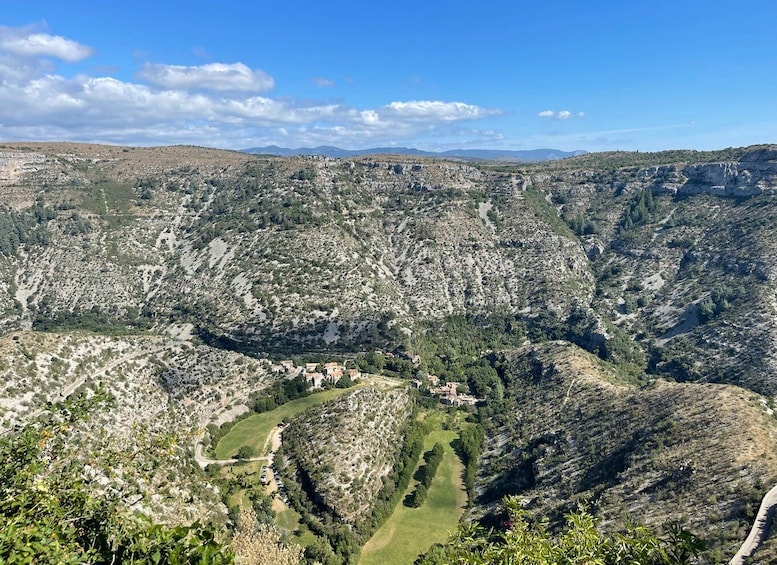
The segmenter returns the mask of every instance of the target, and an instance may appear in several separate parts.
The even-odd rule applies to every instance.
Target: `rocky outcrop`
[[[777,193],[777,162],[774,158],[777,150],[771,149],[759,149],[746,153],[739,161],[710,163],[663,165],[639,169],[634,176],[634,181],[629,184],[634,188],[648,188],[657,193],[667,193],[685,196],[704,194],[726,197],[747,197],[765,193]]]
[[[7,329],[144,328],[189,323],[207,342],[254,352],[329,350],[354,351],[417,346],[416,338],[451,316],[465,316],[486,327],[496,318],[524,324],[532,339],[564,336],[608,358],[628,357],[639,362],[634,342],[648,352],[653,338],[667,350],[653,365],[683,379],[733,382],[769,395],[777,390],[777,326],[773,317],[777,216],[772,216],[771,194],[777,194],[777,150],[768,146],[715,154],[707,163],[690,154],[617,155],[617,166],[607,166],[607,156],[503,170],[435,160],[374,157],[344,161],[328,158],[271,158],[196,148],[130,148],[33,146],[29,150],[5,151],[5,169],[18,177],[0,192],[0,214],[7,203],[24,214],[7,213],[6,224],[23,230],[6,246],[20,252],[0,260],[0,327]],[[651,190],[652,202],[640,201],[639,189]],[[585,312],[584,325],[571,314]]]
[[[0,186],[11,184],[25,174],[43,169],[46,158],[44,154],[28,152],[0,152]]]
[[[380,500],[379,495],[390,476],[402,447],[403,437],[412,412],[412,401],[406,390],[399,389],[383,392],[370,388],[353,391],[338,399],[313,408],[291,422],[283,433],[283,454],[287,461],[287,476],[294,476],[306,489],[308,498],[317,501],[319,509],[332,515],[336,520],[353,525],[362,524],[369,520]]]

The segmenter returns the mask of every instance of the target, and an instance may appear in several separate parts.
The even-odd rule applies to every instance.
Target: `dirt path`
[[[753,555],[753,554],[763,542],[767,536],[768,528],[777,508],[777,485],[768,491],[763,498],[749,535],[736,554],[729,563],[729,565],[743,565],[745,558]]]
[[[241,462],[251,462],[262,461],[271,462],[274,452],[267,456],[263,456],[246,459],[219,459],[217,460],[206,458],[202,453],[203,446],[200,440],[202,438],[198,438],[195,447],[194,460],[204,469],[208,464],[222,465],[233,464]]]
[[[277,426],[269,433],[262,450],[268,453],[265,455],[248,459],[210,459],[204,456],[202,452],[203,448],[202,439],[202,434],[195,438],[194,453],[194,458],[198,465],[203,469],[209,464],[222,465],[232,464],[240,462],[251,462],[262,461],[271,463],[275,453],[281,444],[281,426]],[[269,453],[267,451],[268,444],[270,447]]]
[[[276,495],[279,489],[272,467],[268,467],[266,470],[268,481],[265,490],[266,494],[272,497],[272,503],[271,507],[274,512],[279,513],[288,510],[289,508],[281,498],[282,497]]]
[[[268,436],[263,447],[263,453],[268,453],[268,444],[269,446],[269,457],[272,457],[277,450],[281,444],[280,435],[281,427],[277,425],[271,432]]]

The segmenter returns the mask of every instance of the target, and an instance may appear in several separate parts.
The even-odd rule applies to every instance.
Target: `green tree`
[[[466,427],[460,431],[458,444],[463,463],[465,464],[465,483],[468,495],[468,500],[472,501],[474,494],[474,488],[475,476],[477,469],[477,462],[485,435],[485,431],[483,427],[479,425]]]
[[[339,379],[336,384],[336,388],[345,389],[352,387],[355,384],[351,378],[346,374]]]
[[[437,546],[415,562],[419,565],[457,564],[530,565],[613,565],[628,564],[651,565],[687,565],[705,548],[704,542],[694,535],[674,524],[670,524],[665,535],[659,536],[645,526],[631,526],[621,533],[605,533],[599,530],[596,518],[584,510],[567,514],[565,528],[555,536],[550,533],[545,523],[530,520],[527,513],[520,509],[520,502],[515,496],[504,500],[509,517],[507,530],[499,532],[487,531],[475,524],[460,527],[445,546]]]
[[[251,459],[254,455],[254,451],[252,447],[247,445],[243,445],[238,450],[236,458],[242,460],[246,460]]]
[[[123,505],[125,494],[121,492],[99,494],[89,490],[83,479],[83,467],[65,457],[65,430],[76,421],[87,418],[96,402],[107,400],[99,393],[94,400],[68,400],[49,414],[47,422],[30,424],[17,434],[0,438],[0,563],[31,564],[70,564],[137,563],[218,565],[232,562],[232,555],[215,540],[214,531],[198,523],[187,526],[168,527],[152,523],[148,518],[130,513]]]
[[[422,484],[418,484],[418,485],[412,494],[410,495],[409,506],[415,508],[422,506],[426,499],[427,495],[427,488]]]

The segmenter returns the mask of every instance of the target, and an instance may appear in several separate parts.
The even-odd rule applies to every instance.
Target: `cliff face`
[[[359,347],[369,339],[381,345],[411,332],[416,325],[455,313],[552,309],[562,314],[570,310],[572,300],[590,301],[593,281],[582,246],[540,194],[524,194],[517,175],[498,175],[466,165],[428,161],[410,163],[364,159],[357,162],[315,158],[269,159],[227,153],[219,164],[199,150],[178,147],[178,158],[115,152],[93,163],[81,155],[65,158],[50,153],[43,172],[26,175],[16,188],[52,211],[53,218],[34,228],[46,231],[46,246],[23,246],[7,262],[6,325],[11,327],[67,318],[74,310],[132,323],[139,315],[166,321],[185,318],[209,332],[265,347]],[[64,171],[55,182],[48,180],[54,171]]]
[[[0,186],[12,184],[23,175],[35,172],[44,168],[43,164],[46,158],[43,154],[31,152],[15,152],[0,151]]]
[[[736,162],[663,165],[638,169],[634,181],[630,186],[634,188],[646,188],[659,193],[664,192],[679,196],[689,196],[705,194],[723,197],[748,197],[766,193],[773,194],[777,189],[777,152],[773,149],[756,149],[746,153]]]
[[[617,521],[621,507],[655,522],[692,512],[695,526],[709,529],[726,555],[741,536],[754,495],[748,484],[768,484],[777,478],[770,451],[775,435],[769,398],[777,394],[777,147],[759,147],[714,153],[603,154],[537,165],[476,165],[430,159],[381,156],[352,159],[262,157],[190,147],[136,148],[51,144],[4,147],[0,158],[0,332],[0,429],[11,429],[74,385],[89,394],[104,386],[122,403],[121,412],[104,411],[97,422],[106,424],[115,412],[112,449],[135,441],[133,424],[155,436],[174,426],[175,462],[187,462],[188,432],[223,410],[238,414],[249,394],[270,379],[261,363],[238,352],[283,354],[393,350],[399,365],[431,350],[438,365],[465,354],[468,361],[495,360],[493,367],[472,367],[472,384],[482,384],[497,428],[487,439],[476,504],[486,507],[504,492],[520,493],[537,513],[562,513],[567,502],[593,501],[608,520]],[[405,392],[377,395],[363,391],[293,424],[299,449],[290,459],[328,510],[354,524],[375,505],[375,489],[392,465],[392,451],[411,404]],[[531,340],[516,354],[490,351],[525,339]],[[486,333],[489,344],[472,346]]]
[[[734,382],[768,394],[777,390],[775,280],[777,216],[771,211],[777,179],[777,150],[770,146],[733,151],[729,160],[702,160],[695,154],[586,156],[552,164],[500,167],[410,158],[272,158],[186,147],[147,149],[53,144],[5,149],[2,200],[8,234],[0,264],[0,301],[3,328],[67,329],[79,326],[163,329],[171,324],[190,323],[211,343],[257,351],[356,350],[403,345],[412,350],[418,334],[436,329],[448,315],[466,315],[485,324],[496,314],[534,328],[531,336],[553,336],[576,315],[584,326],[575,328],[577,343],[619,359],[638,359],[626,349],[640,348],[651,370],[677,379]]]

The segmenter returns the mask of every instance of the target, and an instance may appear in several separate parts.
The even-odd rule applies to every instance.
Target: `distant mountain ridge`
[[[271,146],[248,148],[241,151],[246,153],[282,156],[313,155],[341,158],[375,154],[386,154],[428,157],[441,157],[478,160],[490,160],[528,162],[536,162],[556,160],[587,154],[585,150],[570,151],[570,152],[553,149],[512,150],[472,149],[457,149],[441,152],[425,151],[414,148],[398,147],[380,147],[354,150],[344,149],[332,146],[321,146],[313,148],[304,147],[293,149],[270,145]]]

